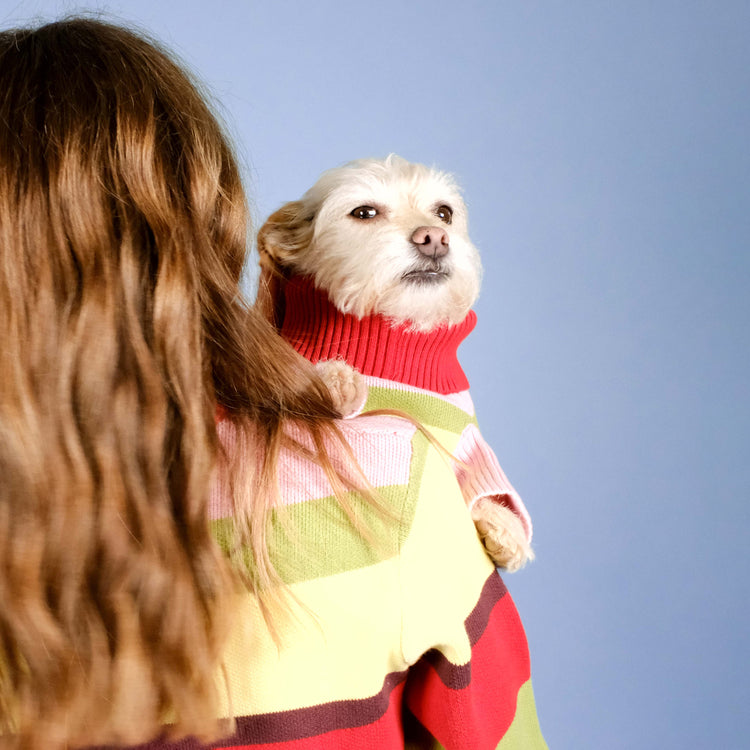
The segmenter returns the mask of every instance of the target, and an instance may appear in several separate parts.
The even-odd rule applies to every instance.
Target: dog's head
[[[299,201],[289,202],[271,216],[259,231],[258,248],[265,279],[303,275],[312,277],[318,287],[326,291],[338,310],[360,317],[377,312],[399,323],[409,322],[415,329],[427,331],[441,324],[460,323],[478,296],[481,274],[479,255],[468,235],[466,206],[453,179],[447,174],[391,155],[384,160],[364,159],[325,172],[318,181]]]

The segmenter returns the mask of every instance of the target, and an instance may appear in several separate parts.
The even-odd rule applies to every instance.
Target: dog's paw
[[[368,390],[365,381],[358,371],[342,360],[327,360],[316,363],[316,369],[328,388],[332,398],[334,405],[342,417],[346,418],[358,415],[362,410],[367,399]]]
[[[471,514],[478,533],[490,557],[496,565],[510,572],[516,571],[535,558],[522,522],[512,510],[488,497],[478,500],[472,509]]]

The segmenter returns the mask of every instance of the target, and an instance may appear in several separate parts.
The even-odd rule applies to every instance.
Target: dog
[[[472,517],[489,555],[498,566],[513,572],[532,559],[530,516],[477,428],[467,380],[456,358],[456,348],[474,326],[476,317],[471,309],[479,294],[482,272],[479,253],[469,238],[467,210],[459,188],[450,174],[391,155],[384,159],[361,159],[328,171],[298,200],[286,204],[270,216],[257,234],[261,273],[256,304],[299,352],[318,365],[342,413],[393,407],[408,412],[425,426],[442,429],[460,413],[460,436],[453,451],[455,471]]]

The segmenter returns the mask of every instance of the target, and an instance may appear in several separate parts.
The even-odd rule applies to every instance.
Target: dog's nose
[[[411,239],[412,243],[416,246],[420,253],[432,258],[439,258],[445,256],[449,251],[449,237],[446,231],[441,228],[433,226],[423,226],[416,229],[413,233]]]

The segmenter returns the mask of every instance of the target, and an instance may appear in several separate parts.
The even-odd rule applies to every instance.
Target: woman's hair
[[[324,443],[336,415],[325,388],[308,367],[239,296],[239,278],[245,258],[248,214],[237,165],[219,124],[184,71],[153,42],[120,27],[94,20],[70,19],[37,28],[0,32],[0,736],[20,748],[54,748],[97,741],[142,742],[168,720],[178,734],[216,732],[216,671],[227,626],[227,604],[238,582],[210,533],[207,506],[212,477],[222,453],[216,431],[217,407],[241,434],[252,434],[266,458],[256,475],[257,509],[249,509],[256,563],[268,563],[263,532],[272,497],[258,483],[271,477],[290,420],[305,427],[325,465]]]

